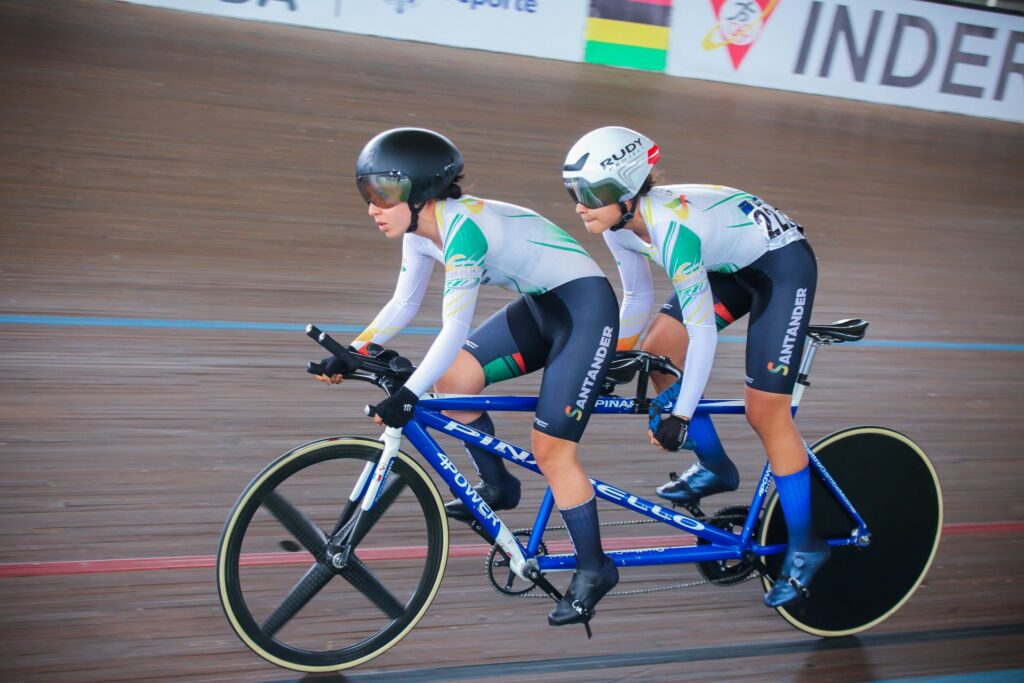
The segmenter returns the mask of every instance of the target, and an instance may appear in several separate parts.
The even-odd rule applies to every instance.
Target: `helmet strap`
[[[622,201],[618,202],[618,205],[622,214],[621,220],[609,228],[612,231],[617,231],[625,227],[626,224],[634,218],[637,202],[637,198],[632,199],[632,208],[628,207],[626,203]]]
[[[410,202],[409,203],[411,214],[410,224],[406,232],[408,233],[412,233],[416,231],[418,227],[418,221],[419,213],[422,209],[425,203],[421,203],[417,205]]]

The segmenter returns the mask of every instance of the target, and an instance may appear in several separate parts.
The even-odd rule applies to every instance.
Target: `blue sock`
[[[775,476],[774,481],[780,497],[786,523],[790,547],[799,550],[807,550],[817,538],[812,525],[810,498],[810,471],[809,466],[797,472],[784,476]]]
[[[596,497],[592,497],[587,501],[577,506],[559,510],[567,528],[576,556],[578,569],[596,571],[602,568],[604,555],[601,543],[596,502]]]
[[[485,482],[503,489],[508,488],[515,478],[507,470],[503,459],[478,447],[472,446],[464,442],[464,447],[481,479]],[[480,416],[471,422],[467,423],[468,426],[480,432],[494,435],[494,425],[488,413],[484,411]]]
[[[710,419],[706,417],[699,417],[691,421],[688,438],[693,439],[698,446],[696,452],[699,463],[706,469],[720,477],[729,486],[734,489],[739,486],[739,474],[735,465],[728,456]]]

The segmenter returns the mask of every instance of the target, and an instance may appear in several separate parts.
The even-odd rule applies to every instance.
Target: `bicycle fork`
[[[351,492],[345,506],[328,540],[327,551],[327,559],[334,568],[339,569],[346,567],[353,550],[379,516],[370,513],[386,489],[387,481],[401,442],[402,430],[388,427],[380,438],[384,446],[377,462],[370,461],[366,463]]]

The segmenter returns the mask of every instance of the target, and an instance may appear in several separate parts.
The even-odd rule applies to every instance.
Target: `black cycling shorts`
[[[576,442],[581,438],[603,384],[608,365],[614,357],[619,326],[617,298],[607,278],[594,276],[573,280],[540,295],[526,295],[508,304],[489,318],[469,336],[463,347],[480,363],[484,370],[486,383],[490,384],[545,368],[534,421],[534,428],[548,435]]]
[[[746,350],[746,383],[753,388],[771,393],[792,394],[806,338],[817,282],[817,263],[809,242],[804,238],[776,250],[767,252],[750,265],[733,274],[708,273],[714,300],[717,326],[720,330],[749,312],[751,316],[748,327]],[[679,301],[673,292],[660,310],[682,324]]]

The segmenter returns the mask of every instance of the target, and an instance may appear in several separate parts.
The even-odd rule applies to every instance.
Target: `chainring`
[[[524,580],[513,572],[510,568],[509,558],[496,543],[491,549],[487,557],[486,566],[486,573],[493,588],[501,594],[514,597],[524,596],[538,587],[535,583]],[[520,541],[529,537],[532,532],[526,528],[511,532]],[[537,555],[546,555],[548,551],[545,544],[542,540],[538,547]],[[499,580],[495,572],[507,574],[506,578]],[[517,583],[522,587],[516,588]]]
[[[697,563],[697,568],[701,575],[711,583],[720,586],[728,586],[737,584],[747,580],[754,571],[759,571],[763,569],[763,565],[757,558],[746,560],[711,560]],[[709,525],[714,526],[728,532],[740,533],[746,521],[749,510],[749,506],[735,505],[722,508],[705,522]],[[708,540],[697,538],[697,545],[710,545]],[[756,538],[757,528],[755,525],[754,535]]]

